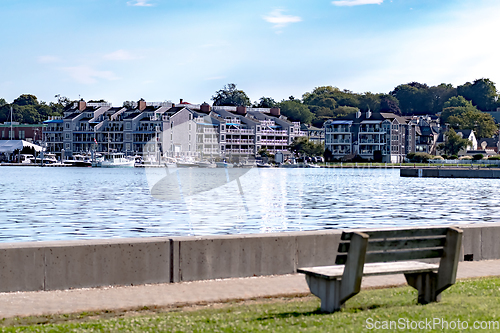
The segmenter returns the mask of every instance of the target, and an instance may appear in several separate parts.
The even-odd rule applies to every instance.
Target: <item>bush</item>
[[[447,158],[448,160],[448,155],[444,154],[440,156],[442,157],[442,158],[446,160]]]
[[[432,160],[433,156],[429,154],[425,153],[411,153],[406,156],[410,159],[410,162],[417,163],[427,163],[431,158]]]
[[[449,158],[447,159],[453,160],[458,159],[458,156],[456,155],[452,155],[447,157]]]
[[[500,156],[491,156],[487,158],[489,159],[487,160],[500,160]]]
[[[483,159],[484,155],[483,157],[483,154],[476,154],[474,155],[473,155],[472,159],[475,160],[479,160]]]

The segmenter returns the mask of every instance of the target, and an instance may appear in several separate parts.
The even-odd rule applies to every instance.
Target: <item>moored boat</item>
[[[126,157],[123,153],[110,153],[104,155],[102,160],[97,163],[96,166],[101,167],[113,168],[130,167],[134,167],[135,161],[135,159]]]

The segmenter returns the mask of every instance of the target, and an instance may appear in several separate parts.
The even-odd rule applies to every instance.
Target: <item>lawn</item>
[[[293,298],[268,299],[173,309],[143,309],[138,311],[118,312],[85,313],[73,315],[9,319],[2,321],[1,332],[259,332],[263,331],[280,332],[334,332],[407,331],[420,332],[465,331],[500,332],[500,278],[485,278],[460,281],[443,293],[441,302],[425,305],[416,305],[416,292],[412,288],[403,287],[363,291],[347,302],[345,309],[334,314],[324,314],[319,311],[319,300],[313,296]]]

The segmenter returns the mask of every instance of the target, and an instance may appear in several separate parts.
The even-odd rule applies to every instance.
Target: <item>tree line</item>
[[[473,129],[478,137],[492,137],[498,129],[491,115],[484,112],[496,110],[500,105],[498,98],[498,93],[494,83],[489,79],[483,78],[454,87],[450,84],[442,84],[435,86],[414,82],[400,85],[388,93],[355,93],[351,91],[331,86],[323,86],[314,88],[312,92],[305,92],[300,100],[291,95],[288,99],[277,102],[271,97],[262,97],[257,101],[252,103],[244,91],[237,89],[235,84],[229,84],[217,92],[212,98],[214,105],[229,105],[236,106],[240,105],[258,107],[279,107],[282,114],[295,121],[321,127],[325,120],[345,116],[358,111],[390,112],[401,116],[420,115],[434,115],[439,114],[442,125],[449,123],[451,127],[458,130]]]
[[[497,128],[491,116],[483,111],[496,110],[500,105],[498,94],[495,84],[489,79],[483,78],[454,87],[450,84],[442,84],[435,86],[429,86],[423,83],[413,82],[399,85],[388,93],[357,93],[332,86],[323,86],[314,88],[311,92],[306,92],[299,98],[292,96],[279,102],[271,97],[262,97],[253,103],[243,90],[237,89],[236,84],[232,83],[226,85],[212,96],[213,105],[230,106],[249,106],[265,108],[279,107],[283,115],[287,116],[290,120],[321,127],[326,120],[347,115],[359,111],[390,112],[401,116],[416,115],[433,115],[440,114],[442,123],[449,123],[451,127],[457,129],[473,129],[478,137],[490,137],[496,132]],[[36,96],[28,94],[22,94],[10,104],[0,97],[0,122],[10,121],[10,108],[13,108],[13,121],[31,124],[43,122],[50,116],[61,116],[65,107],[74,102],[66,97],[59,95],[55,95],[56,101],[48,103],[38,100]]]

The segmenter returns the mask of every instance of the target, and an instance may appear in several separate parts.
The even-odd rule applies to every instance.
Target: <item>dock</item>
[[[481,178],[496,179],[500,178],[500,168],[449,168],[451,167],[444,168],[440,167],[440,168],[433,167],[429,168],[405,168],[400,169],[400,177],[422,177],[445,178]]]

